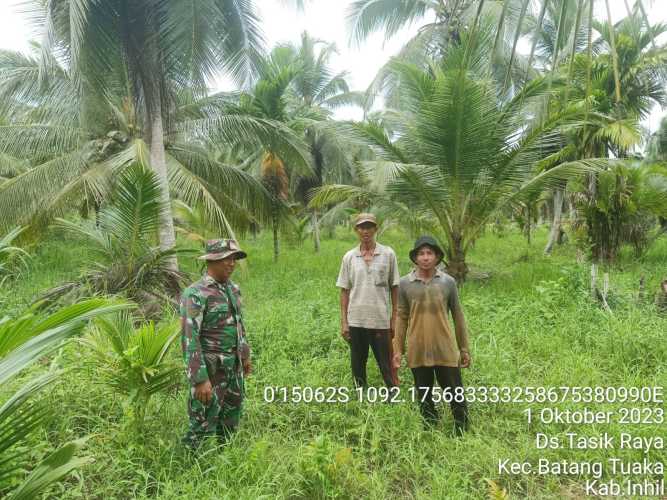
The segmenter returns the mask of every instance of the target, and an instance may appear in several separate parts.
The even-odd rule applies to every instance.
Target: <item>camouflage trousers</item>
[[[221,442],[225,442],[238,427],[242,410],[242,405],[244,394],[244,385],[242,371],[235,357],[231,358],[227,355],[213,355],[206,353],[205,356],[207,368],[212,386],[212,398],[207,406],[195,398],[195,388],[191,385],[188,406],[189,428],[184,438],[184,443],[191,447],[196,448],[206,436],[216,436]]]

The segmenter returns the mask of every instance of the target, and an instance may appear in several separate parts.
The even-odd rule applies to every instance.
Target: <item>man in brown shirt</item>
[[[399,287],[398,318],[394,346],[394,367],[400,367],[402,354],[405,350],[405,341],[407,336],[407,360],[413,374],[419,398],[420,411],[427,424],[437,423],[438,417],[432,395],[434,379],[438,381],[443,391],[449,391],[453,399],[450,404],[455,422],[455,432],[460,435],[467,427],[467,409],[462,390],[461,367],[466,368],[471,365],[464,317],[458,298],[456,283],[453,278],[436,268],[445,255],[433,237],[423,236],[418,239],[410,253],[410,258],[417,266],[412,272],[401,278]],[[455,330],[453,335],[448,318],[450,311],[454,320]]]

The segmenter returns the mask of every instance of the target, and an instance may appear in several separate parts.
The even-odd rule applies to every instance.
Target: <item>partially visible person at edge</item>
[[[365,387],[367,383],[366,370],[369,346],[372,350],[385,383],[389,388],[398,384],[396,373],[392,367],[392,340],[396,321],[399,277],[396,253],[388,246],[376,243],[377,221],[374,215],[369,213],[360,213],[355,220],[355,228],[360,244],[346,253],[343,257],[336,285],[340,289],[341,331],[342,337],[350,344],[351,368],[355,384],[359,387]]]
[[[452,277],[437,268],[445,255],[433,237],[423,236],[418,239],[409,254],[410,260],[417,266],[410,273],[400,279],[398,307],[398,319],[394,344],[394,368],[399,369],[407,338],[407,363],[413,374],[421,413],[427,427],[436,423],[439,417],[433,399],[434,377],[443,391],[451,391],[451,396],[456,396],[458,387],[461,398],[453,397],[450,404],[454,419],[456,435],[461,435],[468,426],[468,411],[463,395],[463,386],[460,368],[467,368],[471,364],[464,315],[459,301],[456,282]],[[450,311],[454,321],[455,335],[453,335],[448,318]]]
[[[237,261],[247,257],[234,239],[209,240],[206,245],[206,254],[198,258],[206,261],[207,269],[204,276],[185,290],[182,295],[180,312],[182,325],[182,348],[190,390],[188,405],[189,427],[183,441],[192,448],[197,448],[206,436],[216,436],[222,444],[226,442],[239,425],[244,394],[244,377],[251,373],[250,351],[243,322],[240,288],[230,280]]]

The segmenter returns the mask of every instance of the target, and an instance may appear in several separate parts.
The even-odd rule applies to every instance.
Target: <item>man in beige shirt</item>
[[[400,367],[402,354],[405,350],[405,341],[407,336],[407,360],[413,374],[419,399],[420,411],[427,424],[437,423],[438,417],[432,395],[435,378],[443,391],[449,391],[452,396],[457,394],[457,387],[460,396],[452,398],[450,405],[455,421],[455,432],[460,435],[468,426],[467,409],[462,391],[463,387],[460,368],[467,368],[471,361],[468,349],[468,342],[464,316],[460,305],[455,279],[436,268],[444,256],[442,249],[432,237],[424,236],[417,240],[409,255],[416,267],[412,272],[400,279],[398,319],[394,344],[394,368]],[[448,317],[451,311],[456,333],[452,334]]]
[[[341,334],[350,345],[352,371],[355,382],[358,386],[366,386],[366,368],[369,346],[372,350],[385,383],[389,388],[397,384],[391,364],[392,339],[396,318],[399,274],[396,256],[391,248],[376,242],[377,221],[373,214],[360,213],[355,220],[355,228],[360,244],[346,253],[343,258],[336,286],[341,289],[340,301],[341,309]]]

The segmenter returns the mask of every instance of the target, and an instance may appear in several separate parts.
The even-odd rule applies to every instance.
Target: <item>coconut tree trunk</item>
[[[273,241],[274,253],[274,262],[278,262],[279,252],[279,247],[278,224],[278,218],[274,211],[272,219]]]
[[[142,433],[145,421],[146,410],[148,403],[150,399],[150,394],[148,394],[144,391],[140,391],[140,394],[132,404],[133,414],[133,425],[135,432]]]
[[[313,229],[314,245],[314,249],[317,254],[320,250],[320,237],[319,222],[318,217],[317,210],[313,210],[311,214],[311,224]]]
[[[264,185],[274,198],[271,221],[272,225],[274,245],[274,262],[278,262],[279,250],[279,246],[278,231],[280,219],[281,201],[286,201],[288,198],[288,190],[289,182],[283,161],[279,157],[271,151],[266,151],[263,156],[261,166],[261,178]]]
[[[559,188],[554,191],[553,218],[549,239],[544,251],[545,255],[550,255],[558,239],[560,234],[563,199],[563,189]]]
[[[449,247],[447,250],[447,258],[446,271],[459,283],[464,282],[468,272],[468,267],[465,261],[465,252],[462,243],[462,238],[457,235],[453,235],[450,241]]]
[[[150,159],[151,167],[158,177],[161,193],[161,199],[163,206],[160,217],[159,236],[159,244],[162,251],[172,249],[175,245],[175,233],[170,198],[169,186],[165,155],[164,140],[164,132],[162,114],[159,92],[156,93],[155,103],[151,108],[150,115]],[[168,261],[171,269],[176,270],[178,269],[177,259],[174,255]]]

